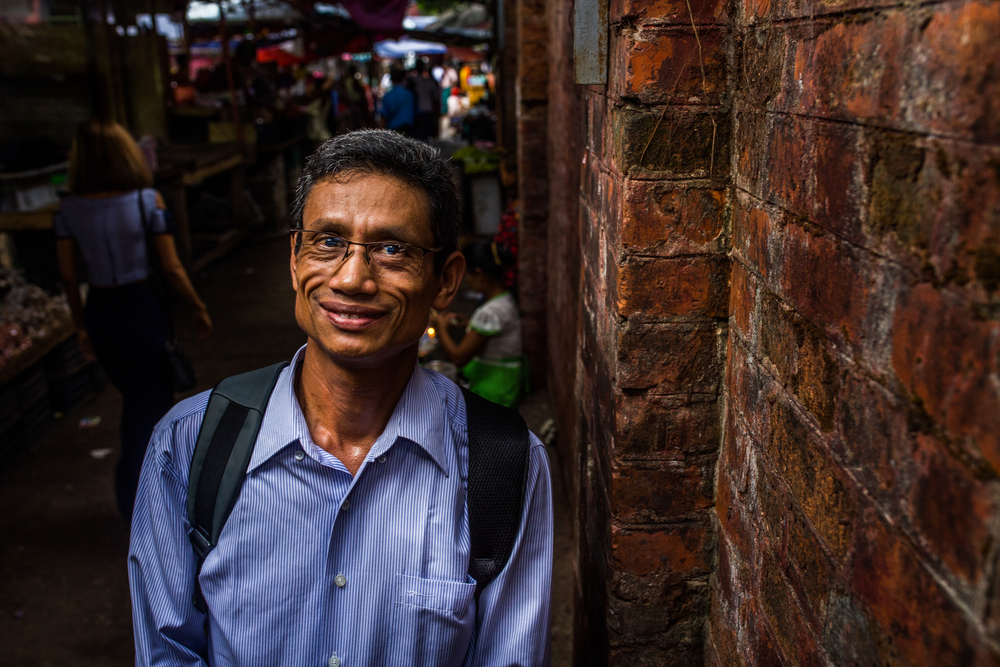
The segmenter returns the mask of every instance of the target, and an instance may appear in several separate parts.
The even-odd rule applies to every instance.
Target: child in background
[[[446,330],[450,323],[462,324],[463,317],[450,312],[432,314],[432,322],[443,350],[450,360],[458,366],[471,391],[506,407],[514,407],[527,389],[527,368],[522,352],[521,324],[516,301],[504,283],[506,270],[514,261],[506,246],[481,241],[468,244],[462,249],[466,259],[466,280],[472,289],[485,295],[485,303],[475,310],[468,322],[465,337],[457,345]]]

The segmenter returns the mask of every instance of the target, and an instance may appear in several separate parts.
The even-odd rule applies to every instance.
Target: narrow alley
[[[130,667],[135,664],[126,563],[128,540],[126,525],[115,509],[112,480],[118,445],[119,396],[109,385],[63,417],[38,441],[26,458],[0,478],[0,531],[4,536],[0,550],[0,639],[0,664],[16,667],[39,667],[71,664],[81,667]],[[287,236],[246,245],[199,275],[196,282],[217,326],[212,336],[203,342],[192,339],[185,311],[178,309],[179,332],[198,374],[198,386],[191,394],[210,389],[224,377],[289,359],[305,341],[293,313],[295,294],[289,284]],[[553,474],[556,515],[556,555],[553,598],[553,666],[571,665],[572,527],[561,476]],[[520,406],[530,428],[536,432],[549,417],[546,394],[542,391],[531,394]],[[98,425],[81,429],[81,419],[101,417]],[[456,303],[455,310],[471,310],[471,302]]]

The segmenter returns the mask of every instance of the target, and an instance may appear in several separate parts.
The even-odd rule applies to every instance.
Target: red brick
[[[907,660],[914,665],[933,665],[943,667],[961,667],[995,665],[995,660],[973,635],[969,622],[931,575],[908,544],[872,512],[863,529],[857,531],[854,556],[851,565],[851,588],[869,607],[883,634],[888,637]]]
[[[728,316],[728,261],[723,257],[695,257],[691,258],[669,259],[632,258],[627,260],[621,268],[617,293],[617,305],[619,316],[626,317],[639,314],[657,317],[706,317],[719,318]]]
[[[733,247],[747,263],[750,269],[767,279],[773,271],[771,253],[771,232],[777,225],[772,221],[770,213],[749,200],[749,198],[741,197],[738,205],[735,209],[733,231]]]
[[[725,191],[705,188],[677,187],[675,183],[631,180],[626,183],[623,203],[622,244],[624,249],[646,255],[653,254],[667,256],[722,251],[725,203]]]
[[[827,457],[813,435],[795,412],[779,401],[774,407],[771,418],[772,424],[771,439],[768,445],[768,458],[774,473],[783,480],[827,547],[838,560],[843,558],[850,544],[857,506],[853,491],[844,481],[835,463]]]
[[[645,104],[719,104],[727,85],[726,57],[722,47],[722,31],[712,28],[699,29],[697,39],[691,27],[676,28],[642,27],[625,33],[613,42],[609,88],[614,95],[638,100]]]
[[[862,228],[862,217],[865,206],[864,191],[864,167],[866,163],[864,153],[860,145],[861,141],[860,130],[853,126],[830,123],[815,123],[816,154],[815,181],[812,216],[818,225],[858,245],[866,244]]]
[[[838,436],[832,440],[832,447],[855,477],[873,496],[888,504],[898,484],[899,464],[910,456],[909,436],[906,408],[885,389],[869,379],[850,374],[845,377],[837,416]]]
[[[631,316],[618,339],[619,385],[622,389],[646,389],[658,394],[716,394],[722,380],[722,360],[717,327],[713,324],[667,324],[645,321],[639,316]]]
[[[770,437],[772,403],[777,391],[777,385],[769,375],[761,369],[757,361],[749,357],[742,344],[731,336],[729,340],[727,369],[728,377],[727,385],[729,396],[728,404],[736,420],[731,426],[746,432],[749,437],[762,444],[767,443]]]
[[[764,556],[761,574],[760,595],[761,605],[783,655],[796,667],[822,667],[824,663],[821,657],[816,643],[798,607],[793,594],[782,577],[777,566],[770,557]]]
[[[918,445],[914,458],[919,471],[909,498],[914,514],[914,524],[944,563],[969,583],[977,584],[982,573],[983,560],[990,544],[991,538],[987,525],[995,511],[991,487],[975,479],[965,466],[954,460],[934,437],[919,433],[916,437]]]
[[[786,518],[786,528],[785,557],[788,565],[784,571],[792,585],[816,632],[821,632],[827,611],[828,597],[832,587],[835,568],[826,555],[820,542],[812,531],[807,520],[794,509],[789,509]]]
[[[652,530],[633,530],[612,526],[611,543],[616,569],[626,571],[634,576],[643,577],[649,575],[700,575],[708,573],[711,559],[709,548],[712,544],[711,533],[705,525],[700,523],[682,523],[665,526]]]
[[[868,275],[867,256],[845,242],[828,234],[820,235],[811,233],[799,225],[789,224],[784,228],[782,248],[781,294],[803,315],[820,328],[846,335],[849,341],[857,341],[866,313],[868,295],[866,290]]]
[[[756,308],[757,282],[755,276],[747,271],[743,264],[738,261],[734,261],[731,266],[730,307],[730,325],[739,330],[740,335],[749,340],[751,336],[751,317]]]
[[[720,435],[720,416],[719,405],[714,397],[703,397],[699,400],[681,396],[667,396],[618,394],[616,409],[616,432],[615,455],[619,460],[682,460],[694,454],[718,451]]]
[[[616,23],[625,16],[631,20],[653,20],[662,24],[691,25],[692,19],[699,25],[725,22],[729,3],[719,0],[692,0],[688,3],[682,0],[611,0],[610,5],[611,22]]]
[[[922,30],[912,58],[908,59],[909,67],[907,82],[910,91],[908,109],[908,116],[926,131],[948,134],[959,133],[981,142],[997,142],[1000,138],[1000,79],[997,75],[996,63],[1000,62],[1000,6],[993,2],[979,1],[944,7],[936,11]]]
[[[893,319],[893,365],[900,380],[920,401],[930,416],[973,453],[980,452],[995,472],[1000,469],[1000,390],[992,379],[1000,370],[997,366],[1000,352],[1000,322],[975,319],[968,305],[924,283],[900,298]]]
[[[706,509],[713,504],[712,476],[715,472],[708,461],[685,461],[687,462],[621,463],[613,473],[611,490],[614,518],[623,523],[651,523],[673,520],[693,512]]]
[[[660,108],[653,108],[628,104],[613,110],[612,121],[613,161],[622,174],[655,178],[723,178],[728,172],[729,163],[728,158],[729,129],[728,116],[714,111],[693,111],[670,105]]]
[[[770,116],[769,142],[767,148],[767,165],[764,178],[767,200],[777,204],[797,215],[804,215],[810,212],[814,183],[813,169],[814,157],[811,153],[814,146],[813,125],[811,121],[789,116]]]
[[[812,112],[821,116],[863,120],[876,120],[883,124],[893,123],[900,115],[900,65],[907,60],[907,16],[901,10],[858,20],[831,23],[825,31],[823,24],[810,26],[809,32],[814,33],[819,29],[819,35],[806,33],[797,39],[794,68],[786,82],[786,90],[801,90],[800,95],[786,100],[786,109],[802,112]]]

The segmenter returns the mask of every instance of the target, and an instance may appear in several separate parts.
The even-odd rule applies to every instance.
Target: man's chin
[[[417,341],[407,344],[379,344],[373,341],[356,341],[346,340],[320,341],[310,338],[309,343],[318,347],[320,351],[334,363],[345,368],[369,369],[383,366],[389,363],[401,363],[405,357],[408,364],[413,362],[416,357]]]

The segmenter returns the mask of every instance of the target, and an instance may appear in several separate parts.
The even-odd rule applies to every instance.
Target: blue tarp
[[[419,55],[430,54],[443,54],[447,52],[447,47],[443,44],[404,38],[397,40],[385,40],[375,43],[374,48],[375,53],[381,58],[390,59],[403,58],[411,52]]]

